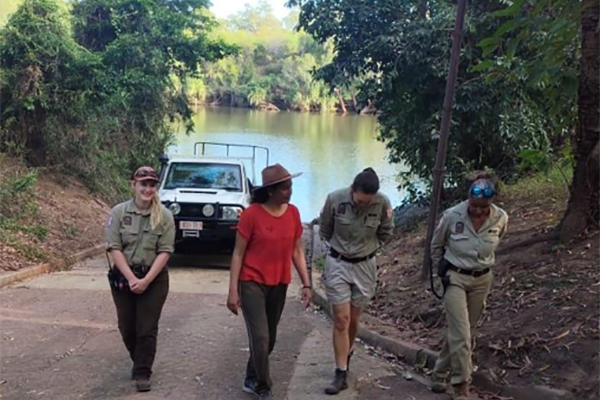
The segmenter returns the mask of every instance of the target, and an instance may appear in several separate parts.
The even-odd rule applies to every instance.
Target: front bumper
[[[192,250],[213,250],[217,252],[230,251],[234,249],[238,221],[203,221],[203,229],[198,231],[186,230],[180,229],[180,221],[190,221],[190,218],[179,218],[175,217],[176,231],[176,236],[175,240],[177,248],[186,248]]]

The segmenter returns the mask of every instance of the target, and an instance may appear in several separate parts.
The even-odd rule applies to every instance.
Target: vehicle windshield
[[[232,191],[242,191],[241,167],[238,165],[211,163],[171,163],[165,183],[164,189],[188,188],[191,189],[218,189]]]

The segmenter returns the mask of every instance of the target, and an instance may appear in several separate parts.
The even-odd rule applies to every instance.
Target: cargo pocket
[[[125,228],[120,230],[120,233],[124,249],[126,247],[135,245],[138,239],[138,236],[137,231],[130,230]]]
[[[158,240],[160,235],[157,233],[152,231],[148,228],[147,227],[144,231],[142,240],[143,240],[142,246],[143,250],[156,251],[157,247]]]

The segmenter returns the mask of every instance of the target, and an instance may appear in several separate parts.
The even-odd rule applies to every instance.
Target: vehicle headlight
[[[222,208],[222,218],[226,220],[238,220],[240,217],[243,211],[243,207],[231,206],[225,206],[223,207]]]
[[[172,213],[174,215],[178,215],[181,211],[181,206],[177,203],[171,203],[168,207],[168,208]]]
[[[202,211],[205,217],[212,217],[215,213],[215,208],[214,206],[210,204],[206,204],[203,208]]]

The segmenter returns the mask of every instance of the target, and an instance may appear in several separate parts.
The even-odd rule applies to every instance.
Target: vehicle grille
[[[184,217],[190,217],[210,219],[214,219],[215,215],[208,217],[204,216],[202,212],[203,207],[208,203],[192,203],[194,204],[186,203],[180,203],[181,209],[180,213],[177,215],[179,218]],[[215,210],[215,214],[218,214],[219,210]],[[212,205],[216,207],[213,203]]]

